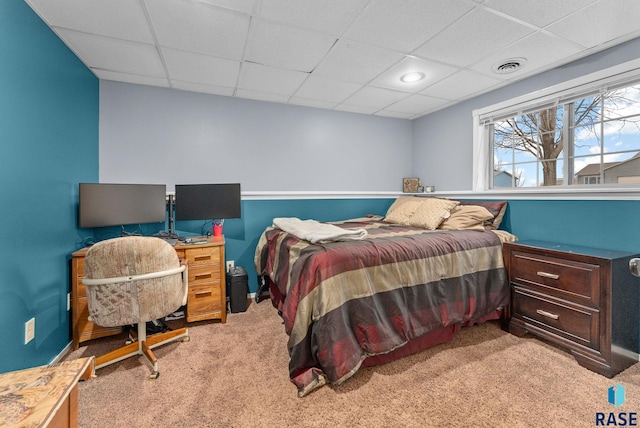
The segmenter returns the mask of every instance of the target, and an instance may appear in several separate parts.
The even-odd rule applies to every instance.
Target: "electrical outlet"
[[[35,318],[31,318],[30,320],[25,323],[25,345],[35,338]]]
[[[229,272],[234,266],[234,261],[232,260],[228,260],[230,261],[226,261],[226,271]]]

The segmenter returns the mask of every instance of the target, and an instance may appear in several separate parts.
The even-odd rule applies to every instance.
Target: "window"
[[[505,103],[474,112],[476,131],[474,138],[474,190],[527,188],[568,189],[577,186],[605,187],[640,184],[640,61],[622,65],[628,69],[620,73],[621,66]]]

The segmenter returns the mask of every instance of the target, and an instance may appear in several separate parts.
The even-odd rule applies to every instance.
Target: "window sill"
[[[507,189],[493,189],[479,192],[467,191],[450,191],[452,192],[440,191],[436,192],[437,196],[443,197],[477,199],[483,199],[542,200],[623,200],[627,199],[636,200],[640,200],[640,187],[589,187],[575,186],[571,188],[564,187],[554,188],[529,188]]]

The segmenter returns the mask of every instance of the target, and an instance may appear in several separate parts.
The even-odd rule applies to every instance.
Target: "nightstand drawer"
[[[600,303],[600,266],[565,259],[546,256],[517,251],[513,251],[511,260],[512,266],[512,282],[535,287],[539,287],[539,291],[552,293],[558,297],[597,308]]]
[[[546,296],[524,288],[515,286],[513,290],[513,305],[516,316],[531,325],[548,331],[576,343],[598,350],[600,349],[599,336],[600,315],[599,311]]]

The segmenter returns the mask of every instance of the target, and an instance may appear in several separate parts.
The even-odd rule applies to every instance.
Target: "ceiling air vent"
[[[511,59],[504,60],[493,65],[491,68],[494,73],[501,74],[507,74],[512,73],[520,69],[524,66],[526,62],[526,58],[509,58]]]

